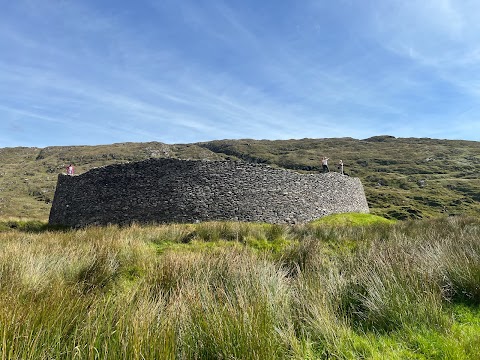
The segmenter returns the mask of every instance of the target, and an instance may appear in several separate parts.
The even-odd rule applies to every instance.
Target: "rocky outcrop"
[[[362,184],[358,178],[343,176],[338,173],[318,174],[302,174],[288,170],[269,167],[265,165],[228,161],[204,161],[169,159],[150,159],[140,162],[114,165],[93,169],[79,176],[59,175],[49,220],[50,224],[80,227],[92,224],[122,224],[134,222],[148,223],[191,222],[217,220],[252,221],[274,223],[304,223],[332,213],[369,212]]]

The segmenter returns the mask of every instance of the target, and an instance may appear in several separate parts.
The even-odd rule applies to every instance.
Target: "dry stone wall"
[[[320,174],[301,174],[289,170],[273,168],[265,165],[228,161],[206,161],[167,159],[150,159],[140,162],[113,165],[94,169],[77,176],[59,175],[49,220],[50,224],[80,227],[88,225],[123,224],[134,222],[148,223],[191,222],[214,220],[226,220],[277,223],[303,223],[332,213],[359,212],[365,213],[369,211],[362,184],[358,178],[353,178],[336,173]]]

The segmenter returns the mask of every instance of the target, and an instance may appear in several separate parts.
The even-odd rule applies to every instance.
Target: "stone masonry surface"
[[[369,210],[361,180],[332,172],[325,174],[303,174],[259,164],[229,161],[214,161],[163,159],[150,159],[140,162],[112,165],[94,169],[77,176],[59,175],[49,220],[49,224],[82,227],[87,225],[126,224],[134,222],[147,223],[191,222],[215,220],[225,220],[276,223],[304,223],[332,213],[359,212],[368,214]]]

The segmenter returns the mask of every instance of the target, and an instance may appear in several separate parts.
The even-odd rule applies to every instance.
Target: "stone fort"
[[[325,174],[304,174],[260,164],[230,161],[180,160],[169,159],[151,159],[139,162],[111,165],[94,169],[77,176],[59,175],[49,220],[49,224],[76,227],[111,224],[190,222],[221,220],[276,223],[304,223],[333,213],[357,212],[368,213],[369,211],[363,187],[359,179],[332,172]]]

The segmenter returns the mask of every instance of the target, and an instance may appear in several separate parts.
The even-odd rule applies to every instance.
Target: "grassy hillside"
[[[349,138],[331,139],[310,139],[279,141],[248,140],[230,141],[212,141],[201,145],[215,152],[238,157],[245,160],[266,163],[306,172],[317,171],[321,168],[320,157],[325,156],[330,157],[330,169],[336,170],[335,166],[341,159],[345,164],[345,172],[361,179],[364,186],[371,211],[375,214],[398,219],[417,218],[435,216],[442,214],[480,214],[480,142],[408,138],[395,138],[388,136],[379,136],[363,140],[358,140]]]
[[[408,138],[395,138],[388,136],[380,136],[362,140],[349,138],[285,140],[272,141],[262,140],[226,140],[192,144],[167,145],[160,143],[125,143],[109,145],[36,148],[0,148],[0,217],[12,216],[47,219],[58,173],[64,172],[65,167],[71,162],[75,164],[77,174],[95,167],[121,162],[141,160],[152,157],[169,157],[197,159],[242,159],[249,162],[258,162],[305,172],[319,172],[321,156],[329,156],[331,170],[336,171],[335,165],[341,158],[346,165],[345,170],[349,175],[359,177],[363,183],[372,213],[390,218],[401,219],[429,217],[447,214],[480,214],[480,142]]]
[[[215,160],[223,157],[196,145],[168,145],[154,142],[152,143],[122,143],[110,145],[92,146],[81,146],[34,148],[6,148],[0,149],[0,217],[24,217],[46,220],[48,216],[55,189],[58,174],[66,172],[65,168],[72,162],[75,166],[77,175],[96,167],[117,163],[138,161],[154,157],[197,158]]]
[[[220,222],[152,226],[94,227],[78,230],[53,230],[39,222],[0,222],[0,359],[335,359],[478,359],[480,336],[480,223],[478,218],[451,217],[442,219],[393,222],[370,215],[359,216],[329,216],[323,221],[297,226]]]

